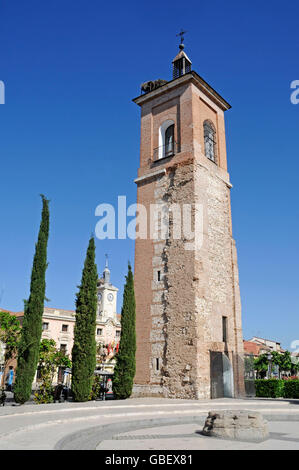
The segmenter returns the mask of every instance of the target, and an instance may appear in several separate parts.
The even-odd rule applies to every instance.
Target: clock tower
[[[137,179],[137,203],[146,208],[148,237],[136,237],[134,284],[135,282],[137,350],[134,396],[161,396],[177,398],[213,398],[242,396],[244,392],[243,353],[243,342],[237,256],[236,248],[232,233],[230,194],[232,186],[227,168],[224,113],[232,107],[202,77],[192,70],[192,64],[181,42],[179,52],[172,62],[173,76],[170,81],[160,80],[145,82],[142,86],[142,94],[133,100],[141,109],[141,134],[140,165]],[[161,205],[168,210],[169,228],[167,237],[153,238],[151,210]],[[184,230],[185,215],[188,208],[194,235],[193,246]],[[174,207],[178,218],[174,218]],[[183,226],[178,227],[178,219]],[[198,219],[200,223],[196,230]]]
[[[110,283],[110,271],[108,265],[108,260],[106,260],[106,264],[105,268],[103,272],[103,277],[98,280],[98,316],[101,321],[105,322],[109,319],[117,322],[117,315],[116,311],[117,305],[117,295],[118,289]]]

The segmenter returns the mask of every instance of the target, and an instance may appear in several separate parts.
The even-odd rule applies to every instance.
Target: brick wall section
[[[151,315],[152,293],[152,261],[154,254],[154,250],[153,243],[149,236],[149,230],[147,240],[137,239],[135,247],[135,260],[134,281],[136,304],[136,321],[137,343],[137,352],[136,350],[137,364],[135,380],[138,384],[148,384],[150,380],[151,348],[150,338],[151,328]],[[146,184],[141,184],[138,189],[137,198],[137,202],[145,206],[148,214],[150,209],[150,203],[154,198],[154,182]]]

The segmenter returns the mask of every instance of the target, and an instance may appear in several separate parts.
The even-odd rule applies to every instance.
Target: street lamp
[[[267,354],[267,358],[269,362],[268,371],[268,377],[270,380],[272,373],[272,354],[271,352]]]

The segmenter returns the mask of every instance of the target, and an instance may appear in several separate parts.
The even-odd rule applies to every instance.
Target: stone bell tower
[[[160,80],[143,83],[142,88],[143,93],[132,101],[141,107],[141,135],[140,166],[137,179],[137,202],[147,209],[148,235],[136,239],[135,252],[135,283],[137,348],[134,396],[161,396],[179,398],[210,398],[242,396],[244,392],[243,367],[243,343],[241,319],[241,309],[236,248],[232,233],[230,198],[231,183],[227,170],[224,113],[230,106],[204,79],[191,69],[191,63],[181,42],[179,52],[173,61],[173,77],[171,81]],[[149,223],[160,218],[149,216],[156,205],[169,208],[169,232],[167,237],[155,237]],[[184,226],[188,207],[194,236],[193,242],[185,233],[185,227],[178,231],[178,221]],[[174,206],[178,212],[174,215]]]

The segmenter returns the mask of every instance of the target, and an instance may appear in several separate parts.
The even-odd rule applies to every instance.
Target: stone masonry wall
[[[200,158],[196,160],[195,181],[196,202],[203,205],[203,244],[201,249],[196,252],[195,275],[198,280],[195,290],[196,300],[196,310],[198,330],[198,362],[199,366],[197,379],[198,383],[199,397],[204,398],[210,397],[210,351],[224,352],[229,358],[234,370],[235,395],[240,395],[242,386],[242,378],[241,362],[243,353],[240,300],[240,295],[236,279],[237,267],[236,260],[233,256],[232,248],[234,244],[231,232],[230,189],[228,185],[212,162],[202,162]],[[223,342],[222,316],[227,318],[227,341]],[[238,367],[236,369],[235,361],[236,357],[240,359]]]
[[[154,181],[154,204],[165,204],[169,207],[173,204],[201,204],[203,209],[203,244],[197,252],[185,250],[187,239],[173,240],[171,222],[169,240],[152,240],[153,245],[150,317],[150,346],[149,379],[145,388],[141,389],[135,388],[135,395],[160,395],[179,398],[210,398],[210,351],[226,352],[234,368],[235,391],[238,395],[242,386],[242,363],[236,364],[236,358],[242,357],[242,334],[240,312],[240,301],[237,276],[237,265],[233,249],[234,245],[231,235],[230,212],[230,189],[224,180],[216,173],[214,168],[190,161],[182,165],[168,169],[167,174],[159,177]],[[222,336],[222,315],[228,318],[228,341],[224,344]],[[157,278],[160,270],[160,282]]]
[[[160,254],[164,273],[162,298],[158,310],[163,325],[159,351],[162,355],[161,382],[165,396],[180,398],[196,398],[196,383],[197,364],[196,345],[196,329],[194,313],[195,309],[194,296],[192,292],[192,286],[194,282],[194,257],[192,251],[185,251],[185,238],[173,239],[172,215],[170,212],[170,238],[164,242],[163,250]],[[156,195],[170,208],[172,204],[179,204],[182,209],[184,203],[192,205],[194,194],[193,162],[176,168],[170,168],[168,174],[157,185]],[[155,319],[153,316],[152,335],[153,341],[157,340],[160,324],[155,325]],[[152,342],[152,348],[156,348],[156,342]],[[157,306],[153,306],[153,310],[157,312]]]

